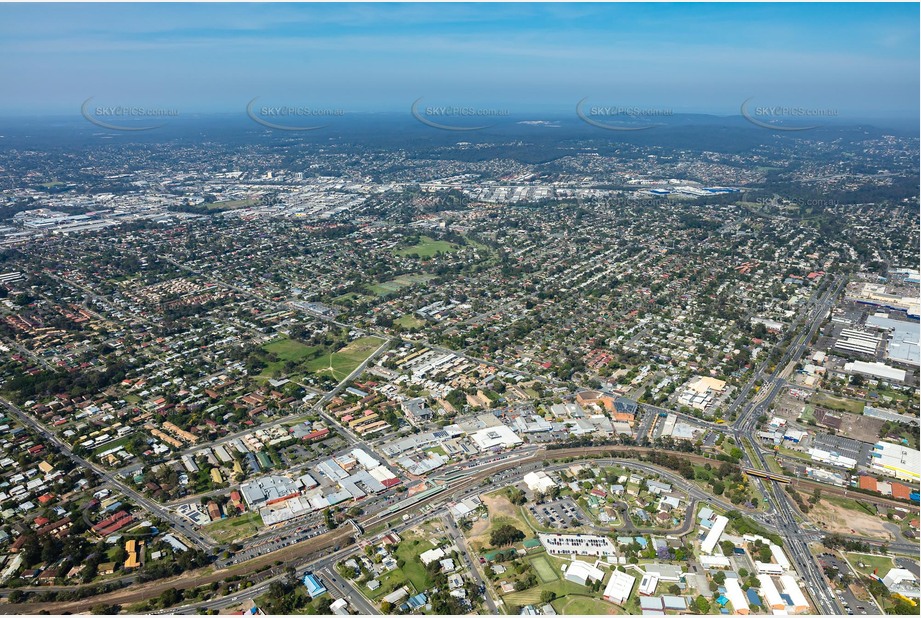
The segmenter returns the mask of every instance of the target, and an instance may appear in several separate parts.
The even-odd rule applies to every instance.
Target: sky
[[[682,112],[737,115],[743,101],[752,97],[750,105],[832,109],[842,118],[917,118],[919,114],[919,4],[528,4],[1,4],[0,11],[0,115],[78,114],[81,104],[91,96],[95,105],[133,105],[177,110],[181,113],[238,112],[257,96],[264,103],[365,112],[401,112],[422,97],[425,105],[471,106],[527,114],[573,110],[579,101]]]

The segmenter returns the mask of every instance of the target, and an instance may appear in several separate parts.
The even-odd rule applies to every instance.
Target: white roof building
[[[792,601],[792,610],[797,613],[809,610],[809,604],[807,600],[795,578],[789,575],[781,575],[780,580],[785,594],[789,596]]]
[[[603,595],[604,599],[617,604],[623,605],[629,597],[635,583],[636,578],[622,571],[613,571],[611,576],[604,590]]]
[[[787,607],[786,603],[781,597],[771,577],[765,574],[761,574],[757,576],[760,584],[761,596],[769,608],[773,609],[782,610]]]
[[[781,565],[774,563],[768,563],[757,561],[755,561],[755,565],[757,570],[759,574],[768,574],[779,575],[783,573],[784,569]]]
[[[918,482],[921,477],[921,452],[898,444],[881,441],[874,445],[871,455],[871,467],[888,475],[904,480]]]
[[[919,581],[911,572],[906,569],[898,568],[892,568],[881,581],[891,593],[897,593],[910,598],[917,598],[921,597],[921,590],[919,590]]]
[[[445,556],[445,552],[440,548],[434,548],[421,553],[419,557],[422,563],[427,566],[429,564],[436,561],[441,560]]]
[[[732,605],[735,614],[745,615],[749,614],[750,609],[745,595],[739,583],[738,579],[734,578],[727,578],[724,584],[726,595]]]
[[[654,594],[659,580],[658,574],[654,573],[645,573],[641,579],[638,590],[641,595],[650,595]]]
[[[603,579],[605,574],[602,570],[586,562],[575,560],[566,566],[564,576],[566,580],[585,586],[592,581],[598,581]]]
[[[877,362],[853,361],[845,364],[844,369],[845,373],[862,375],[873,378],[886,380],[892,382],[903,383],[906,377],[906,371],[892,367],[883,363]]]
[[[529,489],[533,492],[539,492],[544,493],[557,485],[544,471],[536,471],[524,475],[523,480]]]
[[[709,532],[701,544],[701,552],[708,554],[712,554],[729,521],[725,516],[718,515]]]
[[[468,435],[480,451],[484,451],[497,447],[502,447],[507,448],[523,443],[522,439],[508,427],[504,425],[499,425],[492,427],[486,427]]]
[[[785,571],[790,569],[790,563],[786,556],[781,547],[773,543],[769,545],[771,553],[774,559]]]

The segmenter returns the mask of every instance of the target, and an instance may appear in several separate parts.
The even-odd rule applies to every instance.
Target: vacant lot
[[[837,410],[857,414],[861,414],[864,406],[863,402],[851,399],[829,395],[825,393],[816,393],[809,399],[809,403],[814,405],[824,407],[833,410]]]
[[[254,512],[250,512],[236,517],[226,519],[218,520],[208,525],[204,528],[204,532],[216,541],[223,543],[227,543],[252,536],[258,532],[262,527],[261,519],[258,513]]]
[[[844,506],[822,498],[809,512],[809,518],[818,523],[825,524],[824,528],[830,532],[852,534],[885,540],[892,540],[892,535],[886,529],[883,522],[879,517],[870,515],[855,503]],[[808,497],[803,495],[804,499]]]
[[[489,516],[487,520],[477,520],[472,528],[468,533],[471,548],[479,552],[490,545],[489,538],[491,530],[506,523],[512,525],[525,533],[526,537],[533,536],[531,529],[521,517],[520,510],[507,499],[504,490],[496,493],[484,496],[482,499],[488,510]]]
[[[872,575],[875,569],[880,577],[885,576],[894,565],[890,557],[863,554],[849,553],[848,559],[857,571],[866,575]]]

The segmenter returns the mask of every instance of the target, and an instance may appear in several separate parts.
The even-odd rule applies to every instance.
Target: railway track
[[[354,533],[352,526],[344,526],[303,542],[290,546],[231,567],[209,572],[207,567],[199,572],[189,572],[169,579],[159,580],[88,598],[72,601],[7,604],[0,605],[0,614],[34,614],[43,609],[54,613],[87,611],[99,603],[127,605],[152,598],[171,588],[190,589],[239,576],[241,580],[256,583],[281,573],[289,566],[296,566],[321,558],[338,546],[344,546]],[[617,453],[647,454],[659,450],[649,447],[621,446],[599,446],[538,451],[526,457],[511,459],[465,477],[450,485],[449,489],[417,502],[407,504],[407,508],[422,507],[473,487],[499,472],[534,462],[572,458],[576,460],[604,456],[617,457]],[[399,521],[405,509],[377,514],[358,519],[362,528],[369,529],[392,520]],[[845,489],[794,478],[790,480],[797,486],[822,488],[823,493],[834,495],[845,495]],[[917,511],[919,507],[895,501],[859,494],[868,502],[912,508]],[[722,463],[701,455],[690,453],[680,453],[683,457],[694,463]]]

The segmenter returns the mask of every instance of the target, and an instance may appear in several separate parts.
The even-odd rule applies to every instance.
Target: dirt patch
[[[878,518],[849,509],[822,500],[809,511],[808,516],[812,521],[824,523],[826,529],[830,532],[852,534],[885,540],[893,540],[893,536],[886,528],[883,521]]]
[[[470,546],[478,551],[489,545],[489,532],[493,525],[499,523],[507,523],[518,524],[518,527],[527,533],[529,528],[521,523],[519,509],[509,501],[503,492],[496,494],[481,496],[482,503],[487,507],[488,519],[478,519],[468,533]]]

